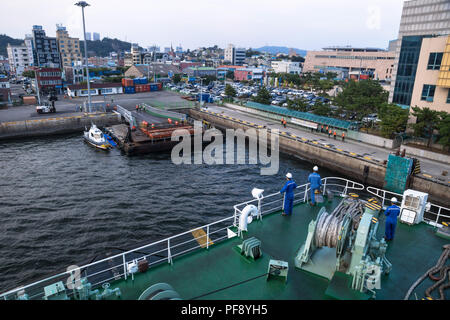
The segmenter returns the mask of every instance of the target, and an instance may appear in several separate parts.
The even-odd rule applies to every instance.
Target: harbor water
[[[153,242],[232,215],[233,205],[252,199],[251,190],[255,187],[265,190],[265,194],[276,193],[284,185],[286,172],[291,172],[298,185],[305,183],[312,168],[312,164],[284,155],[280,155],[280,169],[276,176],[260,176],[260,165],[176,165],[172,163],[170,152],[136,157],[127,157],[118,150],[108,152],[96,150],[84,143],[79,134],[48,138],[32,139],[9,142],[0,142],[0,206],[0,293],[66,270],[69,265],[81,265],[147,243]],[[322,177],[339,175],[321,168]]]

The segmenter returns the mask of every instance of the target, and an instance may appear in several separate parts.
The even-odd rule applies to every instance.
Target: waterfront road
[[[311,133],[311,131],[289,126],[285,128],[277,121],[257,116],[238,110],[226,107],[216,106],[208,106],[208,111],[219,113],[235,118],[267,127],[271,129],[278,129],[282,132],[288,132],[295,135],[318,143],[327,146],[340,150],[348,151],[350,153],[361,156],[368,159],[375,159],[381,162],[388,159],[389,154],[393,153],[393,150],[370,145],[347,139],[343,142],[339,137],[335,140],[334,138],[328,138],[328,134]],[[442,175],[443,171],[450,172],[450,165],[428,159],[417,157],[420,161],[421,167],[421,175],[430,178],[436,179],[443,183],[450,183],[449,177]]]
[[[71,116],[80,115],[79,107],[83,105],[87,98],[83,97],[71,99],[65,99],[64,96],[58,96],[58,100],[55,104],[56,110],[56,114],[37,114],[35,105],[26,106],[10,107],[7,109],[0,110],[0,122],[5,122],[29,120],[33,120],[43,118],[53,118],[61,116]],[[140,103],[147,103],[151,105],[153,100],[163,104],[165,102],[172,104],[176,103],[181,104],[186,103],[186,100],[181,99],[179,95],[168,91],[159,91],[157,92],[152,92],[140,93],[129,95],[125,94],[105,96],[92,96],[92,103],[97,104],[108,104],[112,105],[117,104],[131,111],[135,111],[136,105]]]

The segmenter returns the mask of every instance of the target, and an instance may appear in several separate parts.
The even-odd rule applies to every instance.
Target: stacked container
[[[122,81],[122,85],[124,89],[124,93],[127,94],[134,94],[136,91],[133,79],[123,78]]]
[[[145,92],[149,92],[150,90],[150,85],[148,84],[136,84],[135,86],[136,90],[136,93]]]

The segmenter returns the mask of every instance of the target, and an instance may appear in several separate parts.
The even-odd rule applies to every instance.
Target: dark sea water
[[[173,165],[170,153],[128,157],[115,150],[108,153],[96,150],[84,143],[80,134],[0,143],[0,293],[65,270],[69,265],[87,263],[94,258],[107,255],[114,248],[130,249],[143,243],[150,243],[232,215],[233,205],[252,199],[251,191],[255,186],[264,190],[266,195],[279,191],[284,183],[286,172],[292,172],[298,185],[305,183],[313,165],[307,162],[281,155],[279,173],[273,176],[261,176],[259,165]],[[339,175],[321,168],[322,177]]]

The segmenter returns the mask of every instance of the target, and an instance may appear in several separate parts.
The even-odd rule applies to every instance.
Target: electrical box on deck
[[[424,212],[426,207],[428,198],[428,194],[410,189],[403,192],[403,199],[401,204],[400,221],[410,225],[417,224],[423,221]]]

